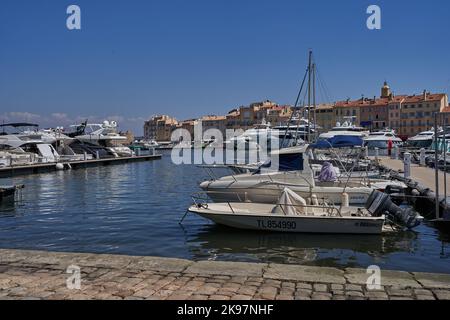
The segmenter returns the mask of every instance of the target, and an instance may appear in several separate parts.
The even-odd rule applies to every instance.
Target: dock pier
[[[163,156],[160,154],[156,154],[154,155],[150,155],[126,157],[96,159],[76,161],[42,163],[30,165],[11,166],[0,168],[0,178],[7,178],[15,176],[34,174],[45,173],[51,172],[59,170],[57,165],[62,164],[64,168],[70,167],[72,169],[86,168],[91,167],[122,164],[139,161],[149,161],[159,159]]]
[[[410,201],[415,207],[420,209],[419,212],[430,213],[425,217],[437,223],[450,223],[450,200],[448,196],[450,185],[450,178],[443,171],[438,171],[436,175],[436,170],[419,164],[410,164],[407,176],[403,175],[405,166],[402,160],[393,159],[389,157],[378,157],[377,164],[381,172],[388,173],[391,179],[397,180],[405,183],[408,187],[408,196],[410,196]],[[439,200],[437,203],[437,197]]]

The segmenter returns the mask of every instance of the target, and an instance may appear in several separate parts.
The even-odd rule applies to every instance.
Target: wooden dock
[[[109,158],[78,161],[59,162],[64,165],[64,169],[70,168],[75,169],[85,168],[98,166],[115,165],[139,161],[149,161],[158,159],[162,158],[160,154],[153,155],[137,156],[129,157]],[[0,168],[0,178],[4,178],[22,175],[36,174],[57,171],[57,163],[42,163],[32,165],[16,166]]]

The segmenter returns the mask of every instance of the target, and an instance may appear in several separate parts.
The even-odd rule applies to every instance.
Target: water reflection
[[[391,269],[432,272],[449,272],[449,239],[447,235],[426,224],[416,229],[416,233],[408,232],[378,236],[362,236],[344,235],[338,236],[250,232],[217,226],[195,215],[189,215],[181,228],[178,222],[192,201],[189,195],[200,190],[197,183],[209,178],[205,171],[193,165],[174,166],[168,154],[158,161],[92,168],[18,177],[4,183],[9,184],[24,184],[23,201],[10,206],[0,207],[0,248],[11,248],[159,256],[200,259],[287,263],[348,267],[362,267],[374,264]]]
[[[188,237],[187,242],[191,252],[196,259],[213,259],[218,256],[223,256],[226,260],[228,256],[234,256],[237,252],[243,260],[249,259],[253,261],[298,264],[318,264],[323,259],[327,259],[327,251],[344,252],[356,255],[360,253],[368,255],[375,259],[397,251],[411,252],[416,250],[417,234],[411,231],[392,234],[378,235],[322,235],[254,232],[229,228],[212,224],[205,226],[196,233]],[[336,259],[332,259],[334,265],[343,265],[339,255]]]

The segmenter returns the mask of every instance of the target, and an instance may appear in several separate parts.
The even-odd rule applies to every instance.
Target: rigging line
[[[308,72],[308,68],[306,71],[300,87],[294,106],[294,108],[291,114],[285,131],[282,142],[281,146],[283,146],[285,142],[287,135],[293,116],[294,115],[301,95]],[[296,139],[298,138],[296,135]]]
[[[332,102],[332,99],[330,97],[329,91],[324,83],[324,82],[321,77],[320,77],[318,72],[317,71],[319,87],[323,90],[324,97],[327,101],[328,102]]]
[[[320,83],[320,84],[323,88],[327,97],[327,99],[330,101],[327,101],[331,103],[333,100],[329,98],[333,98],[333,96],[331,92],[326,84],[326,83],[321,75],[321,74],[316,64],[317,77]]]
[[[324,81],[320,71],[317,65],[316,64],[316,68],[317,76],[318,80],[326,93],[330,92],[329,91],[327,86],[326,85],[325,81]]]

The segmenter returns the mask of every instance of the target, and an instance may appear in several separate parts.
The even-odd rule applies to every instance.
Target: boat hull
[[[377,218],[373,217],[320,217],[298,216],[284,216],[268,214],[261,215],[234,213],[228,213],[226,214],[206,209],[193,206],[188,210],[199,215],[218,224],[240,229],[264,231],[276,232],[299,233],[328,234],[381,234],[383,229],[385,219],[382,217]]]

